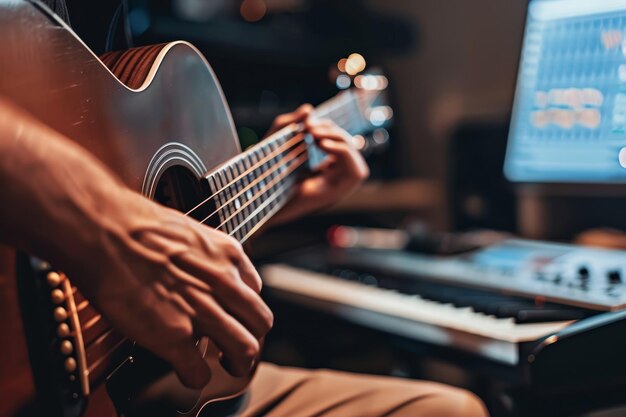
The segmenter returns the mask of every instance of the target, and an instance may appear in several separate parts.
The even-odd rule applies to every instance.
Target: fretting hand
[[[353,144],[351,135],[330,120],[311,117],[313,106],[306,104],[299,107],[296,111],[278,116],[270,129],[270,133],[278,130],[283,127],[293,123],[303,123],[307,133],[312,135],[320,149],[326,152],[328,156],[324,162],[311,177],[304,180],[299,186],[294,197],[269,223],[274,224],[289,221],[308,213],[328,207],[335,203],[356,189],[369,176],[369,169],[365,160]]]

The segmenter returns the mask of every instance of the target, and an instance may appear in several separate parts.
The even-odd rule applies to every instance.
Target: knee
[[[489,415],[485,405],[481,399],[471,392],[463,390],[458,390],[454,400],[457,405],[458,403],[458,409],[457,414],[446,414],[449,416],[482,417],[488,417]]]
[[[407,413],[401,413],[402,416],[412,417],[417,416],[440,417],[489,417],[489,414],[483,402],[475,395],[468,391],[456,388],[448,387],[444,387],[412,403],[408,410],[403,410]]]
[[[452,417],[488,417],[489,415],[485,406],[482,400],[474,394],[465,390],[455,388],[451,389],[450,388],[432,398],[438,403],[438,408],[442,411],[441,416]]]

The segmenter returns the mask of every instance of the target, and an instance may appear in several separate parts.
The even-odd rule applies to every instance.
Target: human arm
[[[247,375],[258,357],[260,341],[272,325],[272,313],[258,295],[261,285],[260,278],[238,242],[221,232],[205,227],[175,211],[161,206],[130,190],[90,153],[8,102],[0,100],[0,241],[45,259],[68,274],[81,291],[103,314],[114,327],[171,363],[187,385],[202,387],[210,377],[208,368],[195,347],[196,336],[209,336],[223,352],[227,369],[235,375]]]

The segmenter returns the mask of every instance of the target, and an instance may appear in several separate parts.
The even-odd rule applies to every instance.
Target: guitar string
[[[204,223],[217,214],[234,201],[235,201],[246,191],[260,181],[275,172],[283,169],[285,165],[289,164],[290,160],[289,155],[299,151],[303,147],[299,146],[293,150],[282,160],[287,162],[285,162],[275,166],[275,168],[264,172],[262,177],[257,178],[253,183],[249,184],[243,189],[239,191],[232,197],[228,201],[224,203],[213,212],[203,219],[200,223]],[[257,200],[265,191],[262,192],[250,197],[246,203],[230,214],[231,215],[216,228],[221,228],[237,215],[240,213],[253,202]],[[239,176],[238,179],[229,184],[236,184],[237,180],[243,176]],[[281,180],[287,176],[284,176],[278,179]],[[296,156],[297,159],[302,153]],[[268,187],[265,187],[261,190],[264,190]],[[271,181],[274,182],[275,178]]]
[[[338,95],[319,106],[324,110],[323,106],[330,106],[332,110],[318,112],[313,113],[313,117],[324,118],[334,111],[344,116],[351,110],[346,107],[347,102],[361,101],[365,100],[366,96],[359,96],[353,94]],[[208,197],[184,214],[189,215],[197,209],[203,206],[222,192],[229,188],[239,180],[258,168],[258,167],[274,157],[284,145],[282,145],[277,150],[272,152],[236,178]],[[280,137],[286,137],[284,130],[287,130],[289,134],[299,131],[301,127],[295,128],[288,126],[271,135],[251,149],[241,154],[236,159],[242,159],[246,156],[250,156],[254,147],[262,148],[264,143],[279,139],[279,135],[282,131],[283,133]],[[235,160],[225,163],[225,167],[234,164]],[[337,104],[331,101],[337,99]],[[340,102],[339,99],[343,99],[344,103]],[[277,136],[276,138],[272,139],[273,136]]]
[[[189,215],[197,209],[202,207],[206,203],[231,186],[243,178],[267,163],[271,159],[277,156],[285,150],[284,148],[289,148],[293,142],[298,143],[304,139],[294,136],[275,150],[264,156],[252,166],[248,168],[236,178],[227,183],[220,189],[216,191],[193,208],[184,214]],[[213,171],[210,175],[216,174],[230,166],[237,160],[254,155],[254,151],[261,149],[263,143],[279,139],[279,137],[272,139],[273,135],[252,148],[239,155],[232,161],[227,162]],[[275,134],[276,136],[280,131]]]
[[[278,203],[271,207],[269,211],[259,218],[255,218],[256,215],[248,217],[244,221],[240,223],[236,230],[233,231],[230,235],[236,237],[236,233],[250,221],[255,220],[254,226],[246,233],[244,228],[244,234],[239,241],[242,243],[271,217],[272,217],[274,213],[284,206],[281,204],[285,201],[278,201]],[[288,189],[284,189],[291,185],[289,184],[283,184],[279,190],[274,195],[264,202],[260,207],[261,210],[264,210],[266,206],[274,200],[279,197],[284,196]]]
[[[298,152],[302,147],[303,137],[298,139],[289,141],[284,145],[290,145],[293,143],[299,146],[293,146],[288,154],[281,159],[281,163],[273,166],[273,168],[262,172],[262,176],[257,178],[249,184],[207,216],[200,222],[203,223],[222,211],[246,191],[250,188],[258,183],[268,176],[283,168],[283,166],[291,161],[287,157],[293,154],[295,148]],[[270,160],[284,153],[285,146],[281,146],[276,151],[272,152],[248,169],[207,198],[201,202],[195,207],[185,214],[188,215],[205,205],[208,201],[223,193],[232,187],[237,185],[239,181],[255,171],[260,167],[264,165]]]
[[[265,199],[261,205],[250,215],[240,222],[236,228],[227,234],[235,237],[236,233],[249,222],[255,220],[257,221],[257,224],[261,224],[265,222],[269,217],[273,210],[283,202],[280,202],[275,206],[267,213],[263,213],[263,217],[257,218],[258,211],[262,212],[273,201],[280,197],[284,196],[285,193],[292,184],[283,183],[280,187],[273,191],[274,194],[270,197]],[[306,158],[303,158],[299,163],[295,165],[293,169],[295,170],[305,162],[306,162]],[[272,193],[272,190],[267,191]],[[247,235],[244,236],[247,238]]]
[[[201,223],[205,223],[216,214],[226,209],[228,205],[236,201],[245,193],[251,189],[251,188],[260,183],[269,176],[282,169],[286,163],[290,161],[293,154],[307,148],[301,144],[292,150],[284,157],[282,161],[286,161],[284,165],[283,163],[274,166],[271,170],[264,171],[261,175],[256,178],[252,182],[248,184],[220,206],[213,212],[200,221]],[[251,197],[245,196],[249,199],[253,199],[254,195]],[[297,157],[302,154],[300,153],[294,157]]]
[[[234,201],[253,185],[261,181],[259,179],[254,181],[254,184],[246,186],[243,190],[240,191],[203,219],[200,223],[205,223],[211,218],[225,209],[230,204]],[[244,205],[234,212],[232,212],[228,218],[217,227],[219,228],[223,226],[252,203],[265,193],[265,191],[251,197]],[[210,199],[228,189],[233,185],[236,185],[239,180],[251,172],[256,170],[258,166],[264,163],[257,163],[252,168],[247,170],[214,194]],[[288,158],[286,162],[276,166],[276,168],[271,170],[265,171],[263,177],[264,178],[283,168],[285,164],[289,163]],[[273,152],[267,157],[262,160],[264,162],[269,159],[273,159],[274,155],[283,152],[277,151]],[[196,206],[198,208],[207,202],[208,199]],[[190,212],[195,210],[195,208],[190,211]]]
[[[256,208],[256,210],[248,216],[239,224],[237,228],[228,233],[230,236],[234,236],[246,224],[255,218],[258,212],[264,210],[266,206],[270,204],[276,199],[283,195],[282,192],[290,185],[283,183],[278,189],[274,190],[274,195],[264,201],[262,205]],[[290,163],[296,161],[296,163],[291,165],[282,177],[273,179],[280,181],[285,178],[287,178],[289,174],[306,162],[306,156],[303,152],[299,157],[290,159]],[[271,208],[270,212],[266,213],[264,217],[249,231],[242,237],[242,242],[264,223],[262,222],[281,207],[277,205]],[[86,346],[90,346],[96,343],[101,343],[102,341],[110,336],[117,336],[117,334],[112,332],[111,328],[100,336],[95,338],[92,342],[86,344]],[[261,196],[266,193],[271,191],[275,184],[268,184],[263,190],[258,196]],[[227,222],[217,227],[218,230]],[[86,306],[90,306],[89,302]]]
[[[281,194],[288,185],[283,183],[280,188],[274,191],[274,195],[264,201],[262,205],[260,206],[240,223],[237,228],[228,233],[230,236],[234,236],[243,226],[255,218],[259,211],[261,211],[274,200],[284,194]],[[285,178],[296,169],[305,163],[307,159],[305,151],[297,157],[292,158],[283,165],[292,163],[283,174],[280,178],[277,177],[273,179],[279,181]],[[92,371],[101,364],[103,360],[109,356],[127,340],[127,338],[123,338],[117,344],[110,349],[107,349],[95,362],[90,365],[89,370]],[[281,208],[280,203],[275,206],[259,220],[255,226],[242,237],[241,241],[243,242],[261,226],[268,217]],[[91,342],[85,346],[90,346],[96,343],[101,342],[110,337],[117,336],[117,332],[112,332],[112,328]],[[275,184],[267,184],[255,198],[261,197],[264,193],[271,192]],[[216,229],[219,229],[223,226],[221,225]]]
[[[231,197],[225,202],[219,206],[216,210],[208,215],[202,220],[199,222],[204,223],[214,216],[222,211],[226,211],[229,205],[237,201],[239,197],[243,195],[248,190],[267,177],[271,175],[278,170],[282,169],[285,164],[290,162],[287,158],[287,162],[277,166],[277,168],[263,172],[261,177],[255,179],[252,183],[248,184],[242,189],[236,191],[236,194]],[[214,197],[229,189],[234,185],[236,186],[239,180],[245,177],[251,172],[256,170],[258,166],[264,163],[256,163],[251,169],[247,170],[214,194],[213,197]],[[248,206],[249,206],[250,202],[257,200],[258,196],[251,197],[248,197],[251,201],[243,205],[240,210],[235,211],[228,219],[229,220]],[[277,152],[274,152],[263,160],[272,159]],[[206,200],[195,207],[198,208],[204,204],[205,204]],[[293,153],[295,151],[291,151],[285,158]],[[296,149],[301,149],[299,145]]]
[[[217,227],[218,229],[224,226],[231,220],[245,209],[251,203],[256,200],[268,191],[263,191],[258,193],[247,201],[245,205],[244,205],[234,212],[224,221]],[[256,217],[256,215],[260,208],[257,208],[252,214],[247,217],[240,223],[238,227],[228,234],[232,236],[248,222]],[[278,179],[279,181],[286,177],[294,170],[305,162],[306,162],[306,157],[294,168],[290,170],[287,174],[283,176]],[[226,203],[222,205],[222,207],[226,206],[236,199],[239,195],[243,194],[241,190],[236,196],[232,198]],[[202,223],[207,220],[214,215],[219,211],[217,210],[210,214]],[[290,162],[289,160],[285,163],[280,165],[280,169]],[[263,188],[263,190],[273,187],[273,185],[270,185]],[[250,232],[243,237],[243,239],[247,239],[247,237],[252,233]],[[279,194],[275,191],[276,194],[272,197],[272,199],[276,198]],[[230,183],[231,184],[236,183],[236,180]],[[357,99],[361,99],[364,97],[357,97]],[[276,209],[272,208],[271,213]],[[345,110],[341,112],[345,114]],[[269,213],[264,216],[269,217],[268,216]],[[355,97],[352,94],[351,97]],[[262,222],[265,219],[261,219]],[[272,182],[274,182],[275,178]],[[259,227],[255,227],[255,229]],[[340,103],[336,104],[339,105]],[[261,208],[264,206],[259,207]]]
[[[259,198],[263,196],[266,192],[271,191],[271,189],[276,183],[281,181],[286,178],[298,167],[305,163],[308,158],[306,157],[305,153],[301,153],[297,156],[281,166],[283,167],[289,163],[294,161],[299,162],[295,167],[291,165],[284,171],[274,178],[255,195],[247,201],[245,205],[242,206],[235,211],[218,226],[217,227],[218,229],[222,227],[229,221],[234,217],[242,212],[248,206]],[[299,158],[304,155],[304,158]],[[253,211],[252,215],[256,214]],[[204,221],[200,223],[206,223]]]

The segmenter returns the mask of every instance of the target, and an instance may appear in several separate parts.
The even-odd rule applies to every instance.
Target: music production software
[[[626,183],[626,0],[532,0],[529,6],[504,173],[511,181],[526,182],[569,182]]]

